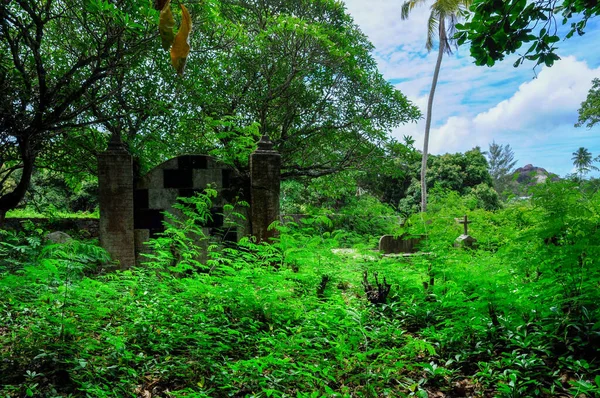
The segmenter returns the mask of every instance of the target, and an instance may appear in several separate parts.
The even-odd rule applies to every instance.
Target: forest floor
[[[494,212],[479,210],[468,213],[479,245],[474,251],[452,247],[462,228],[453,219],[466,210],[446,201],[426,219],[419,214],[403,232],[427,236],[420,249],[427,255],[383,256],[373,250],[378,239],[334,228],[331,221],[321,216],[295,224],[279,225],[280,237],[274,244],[257,244],[245,237],[236,245],[211,245],[204,264],[197,261],[203,249],[187,236],[197,224],[182,223],[169,227],[164,235],[151,243],[153,253],[142,266],[124,271],[107,271],[108,255],[93,242],[76,241],[51,245],[43,241],[43,231],[35,229],[19,233],[0,231],[0,397],[13,397],[499,397],[600,397],[600,237],[597,232],[600,218],[600,194],[582,201],[580,191],[571,190],[558,196],[549,189],[547,197],[540,195],[535,207],[519,204]]]

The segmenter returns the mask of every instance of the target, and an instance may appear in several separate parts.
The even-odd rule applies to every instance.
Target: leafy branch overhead
[[[588,95],[585,101],[581,103],[581,107],[578,111],[579,114],[578,121],[575,125],[576,127],[580,127],[584,125],[588,128],[591,128],[599,122],[600,122],[600,78],[595,78],[592,82],[592,88],[589,90]]]
[[[600,14],[600,5],[597,1],[565,0],[561,4],[556,0],[538,0],[531,2],[524,0],[475,0],[471,9],[472,13],[467,23],[457,25],[458,32],[456,36],[459,45],[469,41],[471,46],[471,54],[475,59],[477,65],[493,66],[495,62],[503,60],[506,55],[517,53],[521,56],[513,63],[516,68],[526,60],[535,61],[537,65],[544,64],[549,67],[560,58],[556,53],[557,48],[555,44],[561,40],[558,34],[559,23],[556,19],[558,12],[562,17],[561,25],[565,25],[571,21],[571,28],[564,39],[572,37],[576,33],[583,36],[588,19]],[[581,19],[573,21],[574,17]]]
[[[171,63],[179,75],[183,75],[184,68],[190,51],[189,38],[192,28],[191,17],[186,7],[182,4],[180,4],[182,15],[182,19],[180,27],[176,35],[174,33],[175,20],[171,8],[171,1],[167,0],[160,10],[159,25],[159,32],[161,39],[163,49],[168,50],[170,49]]]

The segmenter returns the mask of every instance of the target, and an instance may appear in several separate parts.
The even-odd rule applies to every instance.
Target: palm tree
[[[597,170],[599,169],[591,164],[596,160],[592,158],[592,154],[584,147],[580,147],[577,151],[572,154],[573,156],[572,158],[574,166],[577,168],[577,171],[581,178],[591,170]]]
[[[429,52],[433,49],[433,44],[435,39],[439,39],[439,46],[437,59],[435,68],[427,107],[425,133],[422,163],[421,170],[421,208],[424,213],[426,211],[427,201],[426,169],[427,165],[429,137],[434,96],[442,60],[444,53],[451,54],[452,50],[451,46],[459,17],[472,4],[472,0],[435,0],[430,7],[431,11],[428,21],[428,33],[426,43],[426,47]],[[409,16],[410,12],[418,5],[425,3],[427,0],[408,0],[403,3],[401,10],[401,19],[406,20]]]

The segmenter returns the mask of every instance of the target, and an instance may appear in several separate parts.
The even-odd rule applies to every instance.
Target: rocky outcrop
[[[527,164],[526,166],[516,169],[513,175],[515,180],[520,184],[527,185],[535,185],[545,183],[549,179],[552,181],[556,181],[560,179],[557,175],[549,172],[543,168],[533,166],[532,164]]]

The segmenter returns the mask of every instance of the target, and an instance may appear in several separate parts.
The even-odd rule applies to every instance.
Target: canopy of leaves
[[[464,153],[448,154],[434,157],[430,165],[430,185],[434,187],[453,190],[462,193],[466,193],[471,188],[482,183],[492,187],[492,180],[488,170],[488,164],[486,158],[478,147]]]
[[[471,45],[471,54],[475,59],[477,65],[493,66],[496,61],[503,60],[506,55],[519,51],[520,56],[514,64],[515,68],[526,60],[533,61],[538,65],[543,64],[550,66],[560,58],[556,53],[557,48],[555,44],[561,39],[557,34],[558,27],[557,12],[562,18],[561,24],[571,23],[571,28],[565,38],[570,38],[575,33],[583,35],[588,19],[600,14],[600,4],[596,1],[574,0],[564,0],[561,4],[556,0],[538,0],[531,2],[524,0],[475,0],[471,8],[472,14],[464,25],[457,25],[458,33],[458,45],[469,41]],[[527,46],[520,50],[523,45]]]
[[[345,11],[341,3],[331,0],[309,1],[254,1],[250,0],[190,3],[189,9],[173,10],[173,16],[165,16],[142,0],[129,2],[120,8],[101,0],[72,3],[52,0],[41,5],[19,0],[2,6],[0,70],[2,129],[0,133],[0,179],[18,176],[15,172],[27,166],[26,177],[38,166],[70,172],[94,172],[96,154],[105,148],[108,134],[120,136],[137,158],[142,172],[170,157],[184,153],[210,153],[243,170],[260,134],[268,134],[282,154],[284,177],[321,176],[350,169],[376,167],[379,155],[390,142],[389,130],[399,124],[414,120],[420,116],[418,109],[381,76],[371,55],[372,45]],[[181,60],[186,59],[186,79],[174,79],[168,60],[158,48],[170,39],[173,21],[180,21],[181,51],[176,51],[176,67],[183,67]],[[20,191],[9,201],[12,207],[30,183],[27,177],[11,191]],[[162,11],[170,3],[159,2],[154,5]],[[192,22],[195,30],[188,36]]]
[[[118,8],[110,2],[95,0],[69,2],[60,0],[38,2],[20,1],[3,2],[0,8],[0,184],[19,169],[21,177],[14,188],[0,197],[0,212],[15,205],[23,196],[28,186],[34,166],[44,155],[62,156],[57,147],[63,148],[71,135],[78,135],[89,126],[104,120],[119,119],[124,108],[102,118],[95,114],[94,109],[116,97],[120,87],[108,84],[123,76],[123,71],[137,67],[151,35],[146,23],[152,12],[143,0],[128,1]]]
[[[435,192],[452,191],[462,195],[474,195],[478,201],[472,208],[479,207],[491,209],[499,207],[498,196],[492,189],[493,185],[486,158],[479,148],[477,147],[464,153],[437,155],[430,155],[428,159],[428,168],[427,183]],[[385,168],[372,171],[359,180],[359,187],[377,197],[383,202],[399,209],[403,213],[410,214],[420,211],[421,190],[419,182],[421,155],[418,151],[405,150],[400,152],[390,152],[390,162],[395,165],[395,171]]]
[[[593,170],[598,170],[598,168],[592,164],[595,160],[592,155],[587,148],[579,147],[577,151],[573,152],[572,156],[573,164],[577,170],[577,173],[582,176],[588,173]]]
[[[364,165],[376,149],[389,140],[388,133],[391,128],[419,117],[419,110],[382,77],[371,54],[373,47],[345,11],[343,4],[332,0],[307,1],[281,1],[225,0],[213,11],[220,16],[218,30],[228,34],[229,40],[222,40],[222,47],[195,52],[193,65],[188,65],[186,84],[191,101],[201,106],[201,113],[189,118],[183,128],[212,140],[216,146],[226,150],[239,135],[239,127],[258,123],[259,134],[269,136],[281,154],[285,177],[304,176],[314,177]],[[229,119],[229,124],[211,130],[197,120],[218,120]],[[215,29],[214,19],[210,25],[198,24],[200,30]],[[194,43],[201,35],[193,35],[192,48],[202,48],[202,43]],[[215,37],[205,36],[205,40],[210,41]]]
[[[578,121],[575,126],[580,127],[585,124],[588,129],[600,122],[600,78],[595,78],[592,82],[592,86],[585,101],[581,103],[581,107],[578,111],[579,115]]]

